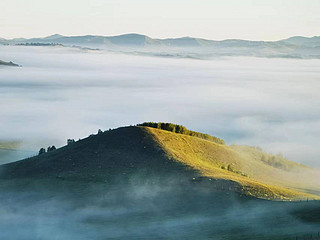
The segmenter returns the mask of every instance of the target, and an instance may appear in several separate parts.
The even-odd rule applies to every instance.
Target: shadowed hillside
[[[268,164],[253,156],[257,152],[243,151],[243,147],[227,146],[196,137],[153,128],[140,126],[141,127],[126,127],[100,133],[53,151],[48,152],[35,157],[0,166],[1,179],[31,179],[36,178],[81,181],[96,181],[109,183],[130,181],[134,177],[138,181],[147,181],[151,179],[159,181],[171,181],[178,184],[197,184],[201,186],[210,186],[209,189],[230,190],[243,194],[260,198],[280,200],[305,199],[316,199],[317,189],[311,182],[300,179],[302,170],[311,171],[310,168],[288,161],[291,165],[290,171],[280,168]]]
[[[144,172],[149,175],[153,171],[163,171],[163,174],[171,173],[178,174],[183,170],[187,169],[187,167],[167,159],[164,152],[151,137],[145,129],[134,127],[125,127],[91,136],[87,138],[50,152],[24,160],[4,165],[1,167],[2,177],[15,178],[46,177],[52,177],[85,180],[105,180],[114,175],[120,174],[124,176],[132,172]]]

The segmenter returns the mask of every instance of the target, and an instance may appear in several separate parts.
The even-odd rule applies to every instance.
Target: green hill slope
[[[263,160],[263,156],[269,155],[258,149],[245,146],[226,146],[202,139],[152,128],[147,128],[157,141],[170,156],[180,162],[200,171],[203,176],[234,181],[240,184],[244,193],[260,198],[271,199],[285,199],[283,200],[314,198],[318,199],[320,194],[320,186],[317,180],[320,173],[319,171],[290,161],[283,158],[277,159],[276,157],[273,164]]]
[[[260,152],[251,148],[248,152],[245,147],[233,146],[227,146],[197,137],[180,134],[148,127],[142,126],[138,127],[126,127],[94,135],[61,148],[35,157],[0,166],[0,179],[46,179],[78,181],[98,181],[107,183],[129,181],[170,181],[174,183],[189,184],[210,187],[207,189],[229,190],[259,198],[279,200],[319,199],[317,186],[310,181],[298,179],[305,171],[312,172],[313,170],[304,166],[290,162],[285,162],[278,168],[262,161],[259,157]],[[290,165],[290,170],[284,170],[283,165]]]

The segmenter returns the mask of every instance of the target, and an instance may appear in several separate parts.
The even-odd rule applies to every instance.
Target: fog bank
[[[56,47],[28,47],[0,46],[0,60],[11,61],[24,66],[20,68],[0,67],[0,140],[17,139],[25,141],[24,149],[36,149],[50,145],[63,146],[67,138],[83,138],[100,129],[106,129],[148,121],[172,122],[185,125],[190,129],[215,135],[226,140],[228,144],[243,144],[260,146],[265,150],[274,153],[281,153],[289,159],[320,168],[320,150],[319,146],[320,124],[320,96],[318,92],[320,88],[320,60],[275,59],[255,58],[219,58],[212,60],[171,59],[113,54],[100,51],[88,51]]]
[[[174,185],[166,183],[152,183],[144,180],[137,185],[133,180],[132,184],[109,186],[105,183],[83,184],[77,185],[73,182],[60,182],[57,189],[53,191],[40,187],[41,180],[37,180],[38,187],[30,188],[22,187],[14,188],[10,185],[1,190],[0,209],[1,213],[0,238],[10,240],[45,239],[43,240],[86,239],[195,239],[296,239],[301,239],[306,234],[316,236],[320,224],[316,219],[312,222],[305,221],[296,213],[300,211],[306,212],[310,209],[315,210],[319,209],[319,204],[315,202],[303,203],[290,203],[270,202],[255,200],[242,200],[232,194],[212,191],[208,188],[203,188],[191,185],[184,190]]]

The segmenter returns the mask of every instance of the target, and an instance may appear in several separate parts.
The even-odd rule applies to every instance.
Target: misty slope
[[[198,138],[146,127],[125,127],[95,135],[48,153],[24,160],[3,165],[0,167],[1,178],[9,179],[18,178],[47,178],[74,180],[111,182],[116,181],[125,181],[133,176],[138,176],[147,181],[149,177],[153,179],[165,180],[172,179],[181,183],[191,183],[208,184],[214,188],[231,190],[256,197],[270,199],[317,199],[316,195],[307,194],[301,191],[315,191],[314,186],[309,182],[304,182],[297,178],[299,174],[296,170],[309,168],[291,162],[294,170],[287,171],[279,169],[257,160],[252,157],[245,156],[237,147],[229,147]]]

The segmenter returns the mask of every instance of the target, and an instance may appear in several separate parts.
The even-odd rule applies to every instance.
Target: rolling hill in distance
[[[79,36],[63,36],[55,33],[54,35],[42,38],[33,38],[29,39],[19,38],[9,40],[1,38],[0,44],[9,45],[23,45],[32,46],[61,45],[71,47],[76,47],[96,49],[103,49],[113,51],[146,55],[167,57],[190,58],[198,58],[203,59],[218,56],[246,56],[269,57],[298,58],[320,58],[320,36],[315,36],[310,38],[298,36],[278,41],[252,41],[236,39],[230,39],[218,41],[198,38],[188,37],[161,39],[157,39],[151,38],[145,35],[137,34],[125,34],[117,36],[97,36],[93,35]]]
[[[214,189],[219,189],[225,191],[232,191],[242,195],[271,200],[295,200],[320,199],[320,186],[317,180],[320,171],[297,163],[289,161],[281,156],[275,156],[265,153],[261,149],[247,146],[227,146],[222,139],[191,131],[179,125],[159,123],[146,123],[131,127],[125,127],[100,133],[67,145],[68,146],[27,159],[2,165],[0,169],[0,178],[5,179],[55,179],[77,181],[113,182],[121,176],[121,181],[138,175],[141,179],[156,178],[161,180],[174,179],[181,183],[208,184]]]
[[[19,65],[12,62],[11,61],[9,62],[4,61],[0,60],[0,67],[2,65],[7,66],[11,66],[18,67]]]

